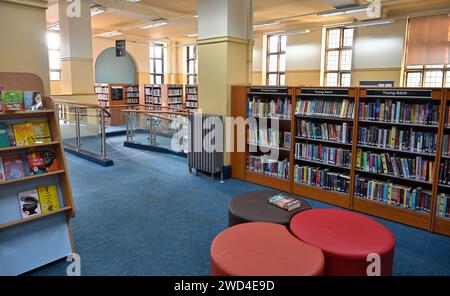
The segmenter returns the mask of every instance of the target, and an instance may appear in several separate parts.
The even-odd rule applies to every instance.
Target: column
[[[199,0],[199,27],[198,50],[198,76],[199,98],[199,107],[205,113],[217,114],[225,117],[230,116],[231,108],[231,85],[249,84],[251,79],[252,47],[252,0]],[[230,156],[228,152],[224,154],[225,167],[230,164]]]
[[[61,34],[61,94],[92,94],[94,81],[93,70],[92,45],[91,19],[90,10],[90,1],[77,1],[81,5],[75,8],[69,7],[69,14],[68,8],[72,3],[65,0],[59,0],[59,18]]]

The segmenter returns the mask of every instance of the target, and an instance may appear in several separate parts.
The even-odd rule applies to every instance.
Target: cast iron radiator
[[[220,172],[221,176],[221,180],[223,183],[223,167],[224,161],[223,157],[224,145],[223,141],[224,137],[223,128],[223,116],[218,115],[199,113],[191,113],[189,116],[190,127],[189,125],[189,140],[188,161],[189,171],[192,172],[192,168],[196,170],[196,173],[201,172],[211,174],[212,178],[216,174]]]

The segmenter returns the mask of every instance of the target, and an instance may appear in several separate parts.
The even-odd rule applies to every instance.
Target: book
[[[285,148],[290,149],[291,143],[291,133],[289,132],[284,132],[284,140],[283,138],[284,146]]]
[[[33,127],[31,123],[24,123],[22,124],[14,124],[13,126],[15,138],[16,146],[19,146],[32,145],[35,143],[34,138]]]
[[[7,127],[8,129],[8,133],[10,146],[16,146],[16,144],[14,132],[13,125],[9,125],[9,123]]]
[[[35,152],[28,152],[27,157],[31,176],[32,175],[36,175],[51,172],[58,170],[58,165],[55,153],[48,151],[37,151]]]
[[[30,91],[23,91],[24,109],[27,111],[43,110],[43,106],[41,94],[40,92]]]
[[[3,164],[5,176],[6,180],[10,180],[23,178],[25,177],[25,173],[24,166],[22,158],[20,154],[16,154],[16,155],[3,156]]]
[[[297,199],[283,195],[284,194],[278,194],[268,198],[269,203],[287,211],[291,211],[300,207],[301,205],[301,201]]]
[[[6,90],[2,91],[2,100],[3,112],[12,111],[22,111],[23,109],[23,92],[21,91],[9,90]]]
[[[10,146],[8,129],[8,125],[5,123],[0,123],[0,148],[4,147],[8,147]]]
[[[36,188],[32,190],[28,190],[28,191],[21,192],[18,194],[20,206],[21,213],[23,218],[26,218],[30,216],[41,214],[41,210],[38,192]]]
[[[57,189],[55,185],[51,185],[47,186],[39,186],[37,190],[41,206],[42,212],[44,214],[54,211],[60,208],[60,206],[58,196]]]
[[[32,124],[32,126],[34,138],[35,143],[48,143],[52,140],[49,126],[48,121],[49,120],[44,119],[41,119],[37,120],[31,120],[27,121],[27,122]]]
[[[0,157],[0,181],[6,181],[4,170],[3,165],[2,157]]]

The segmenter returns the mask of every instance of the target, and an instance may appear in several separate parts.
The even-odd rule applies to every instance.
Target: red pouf
[[[284,225],[261,222],[253,222],[249,223],[239,224],[225,230],[215,237],[211,245],[211,274],[215,276],[290,276],[323,275],[324,269],[324,256],[321,250],[317,248],[304,243],[295,238]]]
[[[363,276],[367,274],[367,270],[370,264],[369,270],[373,271],[373,259],[368,260],[368,255],[374,253],[379,255],[381,265],[379,269],[383,276],[392,275],[393,260],[395,244],[395,239],[391,232],[383,225],[361,214],[348,211],[332,209],[314,209],[299,213],[292,218],[290,224],[291,232],[302,241],[319,248],[324,252],[326,265],[325,266],[325,275]]]

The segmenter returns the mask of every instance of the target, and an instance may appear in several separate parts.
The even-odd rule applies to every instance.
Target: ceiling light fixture
[[[198,35],[198,33],[192,33],[194,34],[189,34],[185,36],[192,37],[197,37]]]
[[[107,8],[103,7],[99,5],[96,5],[91,7],[91,16],[93,16],[101,14],[105,12],[106,12]]]
[[[133,3],[137,3],[141,1],[139,0],[125,0],[128,2]]]
[[[268,26],[280,24],[280,21],[276,20],[271,20],[267,21],[256,23],[252,26],[255,28]]]
[[[60,31],[60,25],[57,21],[57,23],[54,23],[47,26],[47,29],[51,31]]]
[[[317,13],[318,16],[324,16],[322,17],[341,15],[367,11],[368,7],[368,5],[363,5],[365,6],[357,6],[340,8],[328,11],[322,12]]]
[[[199,17],[198,14],[195,14],[191,17],[198,18]]]
[[[381,20],[366,21],[350,24],[345,26],[345,28],[353,28],[362,27],[379,25],[390,24],[394,22],[392,19],[379,19]]]
[[[285,33],[284,35],[292,35],[305,34],[310,33],[310,29],[305,29],[303,30],[302,30],[290,32]]]
[[[156,20],[151,23],[145,24],[140,26],[141,29],[146,29],[153,28],[165,25],[169,24],[168,23],[168,21],[162,19],[160,20]]]
[[[121,35],[124,33],[117,31],[112,31],[110,32],[106,32],[98,34],[98,36],[107,38],[119,35]]]

